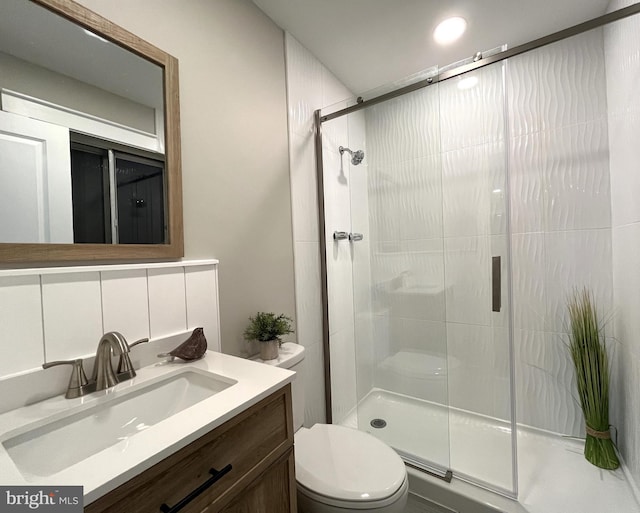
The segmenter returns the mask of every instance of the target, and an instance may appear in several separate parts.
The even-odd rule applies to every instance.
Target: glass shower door
[[[448,403],[450,410],[450,437],[451,467],[455,475],[510,495],[516,494],[515,467],[515,437],[513,417],[510,340],[510,287],[507,155],[508,128],[502,62],[439,83],[442,159],[446,331],[448,350]]]
[[[350,125],[364,126],[365,158],[362,165],[351,169],[351,197],[352,231],[364,234],[363,240],[353,244],[353,272],[356,360],[363,363],[357,366],[358,403],[357,416],[359,429],[369,432],[392,446],[407,461],[445,476],[450,467],[445,278],[444,258],[442,165],[438,84],[348,115]]]
[[[512,410],[507,159],[505,105],[502,64],[498,64],[418,90],[323,123],[323,167],[332,403],[333,422],[367,431],[390,445],[410,464],[444,476],[450,470],[455,476],[511,496],[516,494],[514,426]],[[364,151],[364,159],[353,158],[356,151]]]

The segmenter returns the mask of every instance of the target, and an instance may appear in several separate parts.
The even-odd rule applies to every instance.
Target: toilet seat
[[[383,500],[373,501],[344,501],[318,494],[306,488],[299,483],[297,486],[297,492],[314,502],[334,507],[340,510],[359,510],[374,511],[382,509],[392,505],[403,498],[408,492],[408,479],[405,479],[400,488],[392,495]]]
[[[407,482],[407,473],[402,459],[388,446],[370,434],[353,429],[335,425],[316,424],[311,429],[301,428],[295,435],[295,448],[296,474],[299,492],[317,502],[347,509],[374,509],[383,507],[393,503],[406,494]]]

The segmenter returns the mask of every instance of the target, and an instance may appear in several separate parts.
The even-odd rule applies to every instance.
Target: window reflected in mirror
[[[181,258],[184,253],[180,143],[178,62],[176,58],[77,3],[57,0],[3,0],[0,4],[0,263]]]
[[[155,244],[163,244],[167,239],[167,225],[165,211],[165,195],[164,162],[156,158],[152,158],[142,151],[131,148],[122,152],[123,146],[111,144],[72,133],[72,141],[79,140],[84,142],[71,142],[71,165],[74,243]]]

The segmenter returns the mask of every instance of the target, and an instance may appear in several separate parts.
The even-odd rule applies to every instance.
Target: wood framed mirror
[[[177,259],[183,256],[182,191],[179,106],[178,60],[170,55],[72,0],[13,0],[1,3],[0,18],[9,20],[14,29],[0,30],[0,69],[22,69],[51,76],[51,83],[10,72],[0,82],[0,264],[7,263]],[[29,130],[40,130],[41,124],[52,139],[62,134],[60,147],[68,146],[68,151],[52,151],[53,144],[30,135]],[[79,170],[90,161],[99,174],[88,186]],[[91,194],[99,196],[98,219],[84,210]],[[19,140],[22,123],[27,124],[24,141]],[[106,61],[107,55],[118,54],[114,61]],[[32,188],[35,200],[23,191]],[[56,53],[46,53],[43,47],[54,49]],[[10,32],[14,32],[15,40],[8,40]],[[58,101],[62,95],[71,99]]]

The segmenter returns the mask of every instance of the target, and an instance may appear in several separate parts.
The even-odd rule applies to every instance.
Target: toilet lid
[[[390,447],[371,435],[357,430],[335,425],[316,424],[310,429],[301,428],[295,435],[295,451],[296,475],[298,483],[313,492],[328,497],[346,501],[364,501],[368,502],[382,500],[391,496],[403,485],[406,473],[403,461]]]

